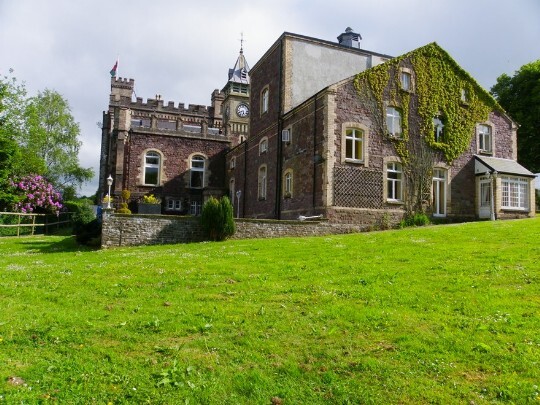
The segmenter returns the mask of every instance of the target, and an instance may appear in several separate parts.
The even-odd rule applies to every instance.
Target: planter
[[[160,215],[161,213],[161,205],[159,204],[151,204],[139,203],[138,206],[138,213],[141,214],[155,214]]]

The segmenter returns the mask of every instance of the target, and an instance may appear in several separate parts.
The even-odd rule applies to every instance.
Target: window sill
[[[266,199],[266,197],[259,197],[258,200],[261,201],[265,201]]]
[[[365,163],[365,161],[364,160],[360,160],[348,158],[345,158],[345,163],[349,163],[359,165],[364,165]]]
[[[404,202],[401,200],[395,200],[387,199],[387,201],[385,201],[389,204],[396,205],[404,205]]]
[[[493,152],[491,151],[484,150],[480,150],[479,149],[478,154],[485,155],[493,155]]]
[[[511,207],[501,207],[501,210],[504,211],[521,212],[527,212],[531,211],[527,208]]]

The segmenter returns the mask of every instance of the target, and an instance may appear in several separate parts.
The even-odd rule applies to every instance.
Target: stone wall
[[[143,215],[105,214],[103,217],[102,248],[158,244],[165,244],[199,242],[205,240],[202,228],[198,217],[157,215]],[[357,225],[331,223],[327,221],[288,221],[236,219],[236,232],[231,239],[242,239],[261,238],[319,236],[334,234],[342,234],[360,232],[367,228]]]

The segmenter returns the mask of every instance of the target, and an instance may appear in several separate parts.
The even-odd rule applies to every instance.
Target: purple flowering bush
[[[27,175],[15,181],[10,180],[10,184],[14,189],[13,193],[19,196],[18,201],[14,205],[14,211],[25,213],[37,212],[58,213],[62,206],[62,197],[45,178],[39,175]]]

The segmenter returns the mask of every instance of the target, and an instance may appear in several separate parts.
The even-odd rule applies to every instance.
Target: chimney
[[[340,34],[337,38],[340,45],[353,48],[360,49],[360,41],[362,38],[360,34],[353,32],[353,29],[349,27],[345,28],[345,33]]]

